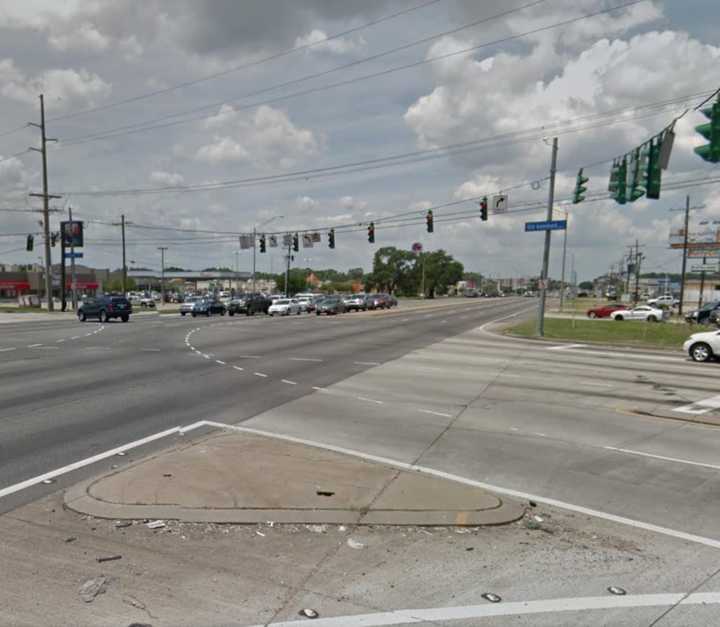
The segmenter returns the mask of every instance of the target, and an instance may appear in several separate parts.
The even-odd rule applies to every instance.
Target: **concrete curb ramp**
[[[65,504],[69,509],[101,518],[124,519],[172,519],[181,521],[249,524],[266,522],[287,523],[391,525],[454,525],[473,526],[505,524],[521,518],[525,510],[520,504],[500,498],[484,490],[310,446],[247,433],[226,432],[210,436],[189,446],[166,451],[100,477],[76,485],[65,492]]]

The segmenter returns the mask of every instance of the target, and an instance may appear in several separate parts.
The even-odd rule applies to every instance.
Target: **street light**
[[[252,290],[254,294],[256,291],[256,285],[255,281],[256,271],[256,247],[257,230],[262,227],[277,219],[282,219],[286,216],[272,216],[259,225],[255,225],[253,229],[253,257],[252,280]]]

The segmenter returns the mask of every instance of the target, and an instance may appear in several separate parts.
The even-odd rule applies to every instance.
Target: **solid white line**
[[[256,376],[264,378],[267,378],[268,376],[268,375],[263,373],[257,372],[252,373]]]
[[[206,354],[202,354],[202,355],[204,358],[209,360],[210,358],[210,356]]]
[[[149,436],[109,450],[37,476],[7,487],[0,490],[0,498],[4,497],[40,483],[45,480],[51,479],[102,460],[128,450],[174,434],[180,432],[180,427],[175,427]],[[184,430],[188,430],[187,426]]]
[[[381,362],[374,362],[358,361],[354,361],[356,362],[352,362],[356,365],[376,366],[382,365],[379,363]]]
[[[240,355],[236,356],[239,358],[258,359],[262,357],[258,355],[257,355]]]
[[[80,336],[74,336],[69,339],[73,340],[76,340],[80,338]]]
[[[16,350],[16,347],[12,347],[8,348],[4,348],[0,349],[0,352],[5,352],[12,351]]]
[[[284,379],[280,380],[284,383],[291,385],[297,385],[297,382],[292,381],[290,380]]]
[[[653,454],[640,451],[614,447],[610,446],[604,446],[605,449],[629,454],[652,458],[661,460],[690,465],[704,467],[716,470],[720,470],[720,465],[716,465],[689,460]]]
[[[65,339],[61,339],[57,340],[57,343],[61,343],[65,342]]]
[[[244,369],[241,367],[237,366],[233,366],[233,368],[239,371],[243,371]]]
[[[548,347],[547,350],[564,350],[576,348],[582,348],[586,346],[587,345],[581,344],[565,344],[563,345]]]
[[[427,474],[522,500],[531,500],[562,509],[657,533],[714,548],[720,549],[720,540],[705,537],[637,520],[539,495],[524,492],[470,479],[462,476],[422,466],[324,443],[272,432],[210,421],[204,421],[205,425],[257,434],[349,455],[406,470]]]
[[[308,358],[294,357],[290,357],[287,359],[294,361],[316,362],[322,362],[323,360],[324,359],[316,358]]]
[[[449,417],[447,418],[453,417],[452,414],[445,413],[433,411],[432,410],[418,409],[419,412],[433,415],[443,417]]]
[[[316,386],[312,386],[312,389],[317,391],[326,392],[330,393],[328,392],[330,391],[325,388]]]
[[[422,609],[410,609],[364,614],[340,616],[316,619],[311,623],[316,627],[383,627],[393,625],[424,623],[437,623],[442,621],[463,620],[503,616],[514,616],[613,609],[625,609],[645,607],[671,607],[677,604],[684,605],[720,604],[720,593],[715,592],[707,593],[665,593],[616,596],[564,598],[477,605]],[[308,620],[290,620],[272,623],[273,627],[302,627],[308,624]],[[261,624],[252,627],[263,627]]]
[[[221,365],[226,365],[226,362],[220,360],[216,360],[216,364],[217,363]]]
[[[42,344],[35,344],[31,345],[28,345],[28,348],[36,348],[42,346]]]
[[[379,404],[383,404],[383,401],[373,399],[361,396],[360,396],[355,397],[359,400]]]

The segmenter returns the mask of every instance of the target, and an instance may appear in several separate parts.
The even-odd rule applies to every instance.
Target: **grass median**
[[[546,318],[544,327],[546,339],[568,340],[582,342],[621,345],[637,345],[651,348],[680,349],[684,341],[693,333],[713,330],[713,327],[683,324],[655,323],[635,321],[578,320]],[[536,320],[529,320],[506,329],[506,334],[523,337],[536,337]]]

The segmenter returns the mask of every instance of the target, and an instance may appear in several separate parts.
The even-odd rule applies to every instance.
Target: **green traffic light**
[[[720,162],[720,99],[713,106],[702,110],[703,114],[710,119],[710,122],[694,127],[697,132],[711,143],[694,148],[694,152],[703,159],[709,162],[715,163]]]

